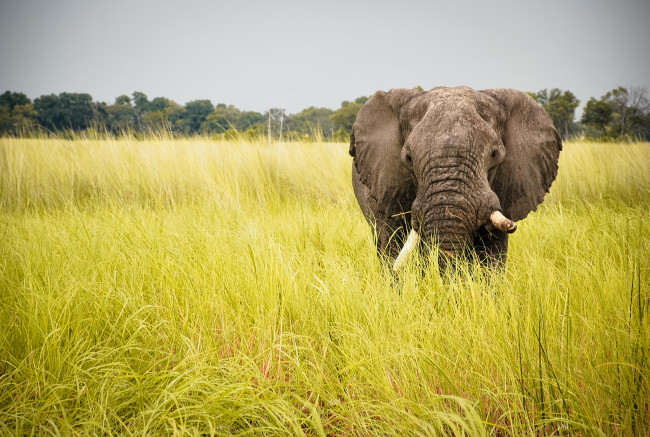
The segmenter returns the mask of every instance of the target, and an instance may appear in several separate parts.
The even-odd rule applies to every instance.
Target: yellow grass
[[[522,222],[512,238],[506,272],[494,275],[469,264],[443,279],[434,268],[418,274],[416,258],[396,277],[377,260],[369,229],[357,207],[350,184],[350,161],[346,144],[218,142],[202,139],[77,139],[73,141],[38,139],[0,139],[0,327],[0,434],[26,434],[399,435],[465,434],[470,435],[647,435],[650,421],[648,290],[650,266],[650,143],[610,144],[569,142],[561,156],[559,176],[542,207]]]

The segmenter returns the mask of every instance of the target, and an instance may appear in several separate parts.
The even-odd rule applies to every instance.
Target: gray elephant
[[[557,174],[559,153],[562,149],[561,139],[546,111],[524,92],[512,89],[493,89],[477,91],[467,87],[448,88],[440,87],[427,91],[408,89],[394,89],[387,92],[378,91],[367,101],[358,114],[352,130],[349,153],[353,158],[352,179],[354,191],[363,214],[374,230],[379,255],[395,260],[394,268],[398,269],[419,240],[435,241],[441,254],[456,255],[461,251],[473,250],[480,260],[495,265],[505,262],[508,246],[508,234],[516,229],[516,221],[522,220],[541,203]]]

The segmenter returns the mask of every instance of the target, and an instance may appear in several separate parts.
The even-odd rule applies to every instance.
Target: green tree
[[[37,113],[34,109],[33,103],[28,103],[23,105],[15,105],[12,112],[12,118],[16,129],[16,133],[20,133],[32,131],[36,126]]]
[[[619,87],[610,91],[603,96],[601,100],[607,102],[612,110],[612,118],[609,124],[611,135],[619,137],[637,137],[644,131],[645,119],[650,109],[650,104],[647,97],[647,89],[642,87],[631,87],[629,90],[623,87]]]
[[[88,127],[94,118],[95,112],[92,98],[90,94],[82,93],[70,93],[62,92],[58,96],[53,94],[40,97],[34,100],[34,108],[38,114],[38,121],[40,125],[49,130],[54,131],[59,131],[68,129],[79,131]]]
[[[169,132],[180,129],[177,128],[177,122],[184,117],[186,110],[178,104],[169,100],[167,105],[160,109],[153,110],[146,112],[143,116],[142,123],[145,129],[150,132]]]
[[[540,103],[549,114],[556,128],[562,135],[565,139],[569,137],[571,132],[575,132],[576,130],[574,119],[576,109],[579,105],[580,101],[576,98],[574,94],[567,90],[563,91],[557,88],[553,88],[549,93],[546,88],[531,96],[539,103]]]
[[[61,110],[58,97],[54,94],[44,95],[34,100],[34,108],[38,114],[37,119],[39,123],[43,128],[55,131],[59,129],[63,123],[63,118],[61,114]]]
[[[217,104],[213,112],[207,115],[202,127],[206,131],[212,133],[222,133],[227,131],[232,128],[239,130],[238,126],[242,113],[238,108],[233,105]]]
[[[182,106],[170,99],[162,97],[157,97],[147,104],[147,112],[158,111],[163,111],[171,109],[178,109]]]
[[[612,118],[610,122],[610,126],[612,135],[618,137],[628,133],[630,113],[631,108],[629,106],[630,97],[626,88],[618,86],[619,87],[610,91],[603,96],[602,100],[608,103],[612,110]]]
[[[286,124],[288,130],[297,132],[303,135],[318,135],[323,134],[330,137],[333,130],[331,116],[335,112],[327,108],[318,108],[312,106],[296,114],[287,117]]]
[[[113,105],[109,105],[105,108],[106,114],[106,128],[114,133],[123,133],[135,129],[136,123],[136,119],[135,110],[131,104],[131,100],[127,95],[122,95],[117,97]]]
[[[32,103],[28,97],[24,94],[7,91],[0,96],[0,106],[8,107],[6,108],[11,112],[15,106],[20,105],[26,105]]]
[[[125,95],[121,95],[116,98],[115,104],[120,105],[127,105],[131,106],[131,99],[129,96]]]
[[[253,128],[254,126],[263,125],[264,121],[264,117],[261,113],[253,111],[242,111],[238,120],[235,126],[237,130],[241,131],[245,131]]]
[[[110,130],[108,129],[109,123],[109,114],[107,109],[108,105],[103,102],[92,102],[91,105],[93,115],[88,125],[90,127],[103,131]]]
[[[368,99],[368,97],[359,97],[354,102],[344,101],[341,103],[341,107],[332,113],[331,118],[334,130],[343,130],[349,133],[351,130],[357,115],[363,105]]]
[[[37,114],[30,100],[25,94],[7,91],[0,96],[0,134],[4,134],[19,135],[24,132],[33,130],[35,126],[35,122]]]
[[[142,117],[141,124],[144,132],[153,133],[171,132],[173,129],[173,123],[169,119],[169,114],[164,110],[147,111]]]
[[[143,129],[142,122],[144,114],[149,111],[149,101],[147,96],[144,92],[135,91],[132,95],[132,100],[134,111],[136,125],[139,131]]]
[[[184,111],[178,113],[174,123],[178,129],[187,134],[194,134],[201,131],[201,126],[206,120],[207,116],[213,112],[215,108],[209,100],[196,100],[187,103],[184,108]]]
[[[581,121],[585,126],[593,128],[600,133],[603,137],[607,135],[607,131],[606,127],[610,122],[612,114],[612,109],[608,102],[604,101],[603,99],[597,100],[592,97],[587,103],[582,115]]]
[[[136,110],[142,113],[148,111],[149,101],[147,95],[141,92],[136,91],[132,94],[134,99],[132,99],[134,106]]]
[[[6,134],[17,135],[34,130],[36,126],[36,119],[37,115],[32,103],[14,105],[12,110],[10,105],[0,105],[0,134]]]
[[[185,109],[173,100],[163,97],[157,97],[150,101],[144,93],[137,91],[133,93],[133,103],[134,125],[139,130],[143,132],[170,132],[173,130],[179,130],[176,123],[185,116]],[[119,108],[113,109],[125,117],[129,114],[128,108],[130,105],[131,98],[127,102],[128,96],[121,96],[117,98],[123,105]],[[118,102],[116,98],[116,106]]]
[[[592,98],[588,101],[582,116],[582,121],[586,128],[592,131],[587,133],[595,136],[617,138],[631,138],[650,139],[650,102],[647,96],[647,89],[643,87],[629,87],[631,88],[618,87],[608,92],[598,100]]]
[[[630,109],[627,126],[628,126],[626,135],[632,138],[637,138],[645,140],[650,140],[650,100],[648,97],[648,90],[644,87],[630,87],[628,91],[630,97],[629,104]]]

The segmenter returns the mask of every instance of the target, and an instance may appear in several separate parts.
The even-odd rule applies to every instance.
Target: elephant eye
[[[490,157],[493,158],[495,158],[497,156],[498,152],[497,148],[496,150],[495,148],[491,153]]]
[[[411,157],[410,151],[405,148],[405,149],[402,150],[401,155],[401,160],[404,166],[410,170],[412,170],[413,166],[412,155]]]

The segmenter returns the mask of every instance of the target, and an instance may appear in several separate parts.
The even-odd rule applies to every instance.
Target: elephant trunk
[[[504,232],[511,233],[515,231],[517,227],[515,223],[503,215],[500,211],[500,204],[497,196],[490,188],[487,181],[471,186],[462,180],[453,180],[445,179],[429,185],[416,199],[413,205],[413,228],[392,269],[397,270],[403,266],[409,255],[417,246],[421,239],[435,238],[438,247],[442,253],[453,256],[461,249],[471,243],[479,227],[483,226],[492,227]]]
[[[428,238],[435,238],[438,246],[441,251],[449,254],[453,254],[460,248],[470,241],[474,229],[468,212],[469,206],[461,204],[468,202],[452,201],[430,207],[425,216],[422,228],[423,237]]]
[[[395,261],[393,268],[394,271],[401,269],[408,259],[413,250],[414,250],[418,247],[421,237],[415,229],[412,229],[404,245]],[[517,228],[517,224],[507,218],[499,211],[495,209],[490,216],[490,223],[496,228],[504,232],[511,233],[515,232]],[[441,247],[446,253],[453,256],[455,252],[451,249],[447,250]]]
[[[466,211],[470,209],[475,210],[468,203],[467,198],[459,195],[457,188],[449,187],[449,183],[446,181],[441,184],[435,185],[430,185],[426,191],[417,197],[412,207],[413,213],[412,229],[405,243],[394,264],[393,269],[398,270],[404,265],[410,254],[418,245],[421,239],[434,239],[441,252],[453,256],[459,248],[470,242],[474,227],[471,222],[475,221]]]

